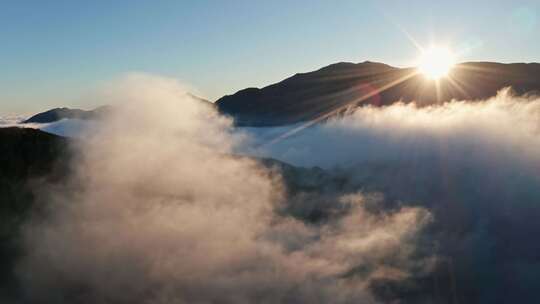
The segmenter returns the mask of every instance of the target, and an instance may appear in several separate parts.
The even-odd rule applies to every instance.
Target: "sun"
[[[433,80],[437,80],[447,75],[452,68],[455,64],[455,57],[451,50],[447,48],[434,46],[436,47],[431,47],[422,51],[418,61],[418,71],[428,78]]]

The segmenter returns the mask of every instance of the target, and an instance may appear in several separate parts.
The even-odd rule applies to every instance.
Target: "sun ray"
[[[329,112],[324,114],[301,125],[293,129],[288,131],[277,137],[267,142],[260,145],[259,147],[271,145],[283,140],[331,116],[343,110],[348,106],[353,103],[359,103],[364,101],[384,91],[405,81],[418,74],[418,71],[413,71],[413,72],[399,78],[375,90],[356,99],[352,100],[341,106]]]
[[[437,79],[435,80],[436,94],[437,103],[439,103],[441,100],[441,88],[440,81],[441,80]]]
[[[462,93],[466,99],[470,99],[471,97],[470,95],[457,80],[452,77],[452,75],[448,75],[447,79],[450,83],[453,86],[461,92],[459,93]]]

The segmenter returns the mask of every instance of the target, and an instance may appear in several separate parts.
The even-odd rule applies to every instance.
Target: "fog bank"
[[[327,220],[315,223],[287,213],[287,207],[292,199],[279,171],[265,167],[253,159],[236,156],[232,153],[246,146],[246,136],[233,131],[231,120],[218,115],[213,107],[190,97],[179,83],[171,79],[135,73],[112,85],[105,95],[119,108],[82,141],[75,141],[76,158],[73,162],[73,173],[66,185],[50,187],[39,196],[46,208],[44,215],[35,217],[24,226],[25,255],[17,268],[26,299],[38,303],[328,303],[377,302],[379,298],[372,289],[376,282],[401,282],[430,272],[436,263],[436,257],[430,253],[418,253],[421,232],[433,221],[432,214],[423,207],[409,206],[376,211],[367,206],[382,206],[385,197],[357,190],[329,195],[331,205],[342,211],[328,215]],[[294,196],[296,208],[311,208],[309,200]]]

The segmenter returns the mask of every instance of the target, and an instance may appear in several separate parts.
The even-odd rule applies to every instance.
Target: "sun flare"
[[[455,64],[455,57],[453,53],[447,48],[439,47],[431,47],[422,51],[420,56],[418,64],[418,71],[430,79],[437,80],[447,75],[452,68]]]

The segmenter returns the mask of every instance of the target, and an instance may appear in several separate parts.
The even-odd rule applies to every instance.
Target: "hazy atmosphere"
[[[540,303],[540,244],[533,238],[540,233],[540,35],[540,5],[534,1],[459,1],[440,3],[425,1],[315,1],[275,2],[93,1],[10,1],[0,3],[0,38],[8,44],[0,49],[0,202],[0,304],[30,304],[307,303],[440,304],[453,303]]]

